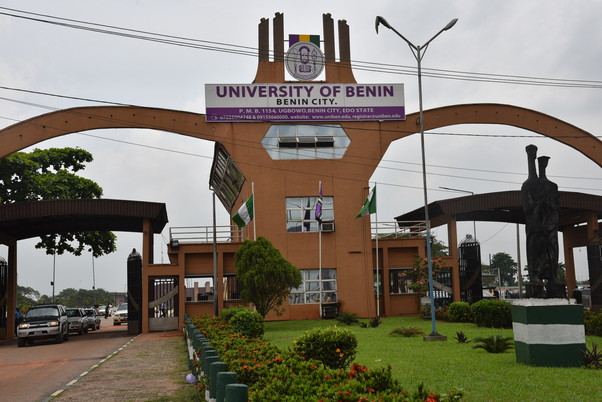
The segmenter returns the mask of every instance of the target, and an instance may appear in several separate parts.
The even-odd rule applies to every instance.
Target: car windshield
[[[126,311],[128,310],[127,303],[123,303],[118,307],[117,311]]]
[[[29,310],[26,315],[27,318],[37,317],[52,316],[58,316],[58,311],[56,307],[45,307],[41,308],[34,308]]]
[[[93,316],[94,314],[94,310],[90,309],[86,309],[88,310],[85,310],[86,315],[89,316]]]
[[[79,317],[81,316],[80,313],[78,309],[67,309],[66,312],[68,317]]]

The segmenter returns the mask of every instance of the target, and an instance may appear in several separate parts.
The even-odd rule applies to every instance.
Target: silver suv
[[[82,308],[67,308],[66,311],[68,319],[69,325],[69,332],[76,332],[80,335],[85,334],[83,333],[88,333],[88,326],[86,314]]]
[[[19,325],[17,330],[18,342],[18,346],[22,347],[28,344],[33,344],[33,340],[52,338],[58,343],[68,340],[69,332],[69,325],[65,307],[61,305],[54,304],[46,305],[32,306],[27,312]]]

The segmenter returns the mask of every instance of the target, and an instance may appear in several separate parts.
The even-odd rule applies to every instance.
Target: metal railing
[[[170,227],[170,241],[175,240],[182,244],[191,243],[212,243],[214,240],[213,226],[193,226],[189,227]],[[242,229],[240,229],[235,225],[229,225],[227,226],[216,226],[216,241],[220,243],[225,243],[244,242],[244,234]]]
[[[374,240],[377,234],[379,239],[408,238],[426,237],[426,221],[394,221],[392,222],[371,222],[371,235]]]
[[[425,221],[394,221],[392,222],[371,222],[371,233],[373,240],[378,233],[379,239],[412,238],[426,237],[426,225]],[[213,243],[213,226],[192,226],[188,227],[170,227],[170,241],[175,240],[182,244],[191,243]],[[222,243],[244,242],[244,231],[235,225],[216,226],[216,241]]]

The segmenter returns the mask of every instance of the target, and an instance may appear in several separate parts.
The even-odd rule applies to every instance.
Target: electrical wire
[[[241,55],[258,58],[258,49],[254,47],[169,35],[153,32],[127,28],[53,16],[4,7],[0,7],[0,10],[6,10],[6,12],[0,12],[0,15],[69,28],[122,37],[196,49]],[[518,75],[472,72],[456,70],[429,68],[422,68],[422,76],[442,79],[506,84],[573,88],[602,89],[602,80],[563,79]],[[417,68],[413,66],[379,63],[356,60],[350,60],[354,70],[403,75],[417,75]]]

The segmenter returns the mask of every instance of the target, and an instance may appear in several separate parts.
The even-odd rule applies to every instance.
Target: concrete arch
[[[216,141],[224,140],[224,145],[229,148],[228,144],[233,138],[233,124],[269,125],[271,123],[207,123],[203,114],[175,110],[130,106],[98,106],[72,108],[49,113],[32,118],[0,130],[0,158],[45,140],[64,135],[89,130],[115,128],[144,128],[171,132],[207,140]],[[561,120],[539,112],[511,105],[497,104],[467,104],[448,106],[424,111],[425,130],[429,130],[457,124],[499,124],[512,126],[535,132],[558,141],[575,149],[602,167],[602,142],[592,134]],[[392,141],[414,134],[419,131],[418,112],[407,116],[406,121],[388,121],[380,123],[381,157]],[[351,130],[363,124],[374,124],[358,122],[342,122],[342,126]]]
[[[425,131],[453,125],[464,124],[495,124],[506,125],[524,129],[537,133],[560,142],[575,149],[602,167],[602,142],[590,133],[566,122],[548,115],[532,110],[516,106],[503,104],[465,104],[447,106],[424,111]],[[396,124],[396,122],[386,122],[381,125],[383,130],[409,130],[409,133],[390,133],[394,140],[419,132],[419,113],[408,115],[404,125]]]

